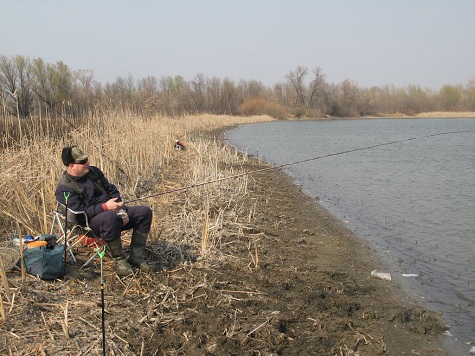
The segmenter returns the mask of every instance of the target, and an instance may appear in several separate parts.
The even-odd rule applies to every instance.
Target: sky
[[[286,81],[286,76],[300,65],[308,69],[310,80],[314,70],[319,67],[329,83],[339,83],[348,79],[362,87],[393,85],[400,87],[417,84],[423,88],[439,89],[444,85],[465,85],[475,77],[475,0],[126,0],[0,0],[0,55],[12,56],[21,55],[33,59],[38,57],[49,63],[63,62],[73,70],[88,69],[93,71],[95,79],[103,84],[131,76],[136,80],[151,76],[158,78],[180,75],[187,81],[193,80],[198,74],[232,80],[256,80],[268,86]]]

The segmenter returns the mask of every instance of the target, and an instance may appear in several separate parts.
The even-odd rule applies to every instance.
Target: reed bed
[[[50,232],[53,210],[55,206],[54,190],[64,168],[60,160],[61,148],[68,145],[77,145],[90,154],[91,163],[101,168],[112,183],[117,184],[125,201],[165,192],[169,190],[209,181],[235,174],[235,169],[249,160],[210,134],[215,129],[247,123],[273,120],[267,116],[239,117],[204,115],[175,118],[158,117],[145,119],[126,112],[119,115],[110,113],[87,120],[81,126],[76,122],[56,140],[49,135],[29,135],[0,152],[2,167],[0,171],[0,221],[1,243],[7,243],[15,235],[42,235]],[[239,211],[239,203],[245,195],[248,176],[238,178],[187,189],[177,194],[165,194],[143,200],[137,203],[150,205],[155,212],[150,242],[158,242],[163,235],[178,245],[200,246],[203,235],[202,227],[205,220],[210,222],[208,248],[220,242],[220,234],[225,230],[224,221],[231,221],[243,213]],[[187,151],[176,151],[173,146],[175,138],[186,143]],[[203,213],[204,201],[210,202],[207,213]],[[47,126],[55,120],[46,119]],[[35,128],[41,125],[29,123]]]
[[[0,230],[4,237],[15,233],[15,222],[19,223],[24,234],[40,235],[48,232],[48,225],[51,219],[50,215],[55,206],[54,191],[63,169],[60,159],[61,148],[68,145],[77,145],[90,154],[91,163],[101,168],[110,181],[118,185],[125,199],[132,199],[174,186],[190,184],[212,177],[229,173],[223,168],[217,172],[217,162],[230,159],[236,159],[237,155],[225,148],[217,148],[217,141],[201,139],[197,132],[208,132],[216,128],[272,119],[265,117],[244,117],[238,118],[208,115],[190,116],[177,119],[160,117],[145,119],[126,112],[120,115],[112,114],[91,118],[78,130],[73,129],[58,138],[34,136],[3,149],[0,153],[2,168],[0,172]],[[185,154],[178,155],[172,146],[176,137],[187,143],[188,149]],[[171,181],[167,178],[170,170],[180,170],[179,181]]]
[[[232,252],[223,248],[242,240],[241,249],[246,249],[253,239],[243,233],[243,226],[250,222],[253,208],[245,210],[242,203],[248,193],[249,175],[213,183],[217,179],[241,173],[255,164],[243,155],[225,144],[213,132],[228,127],[248,123],[273,120],[266,116],[238,117],[203,115],[178,118],[143,118],[126,113],[91,118],[73,129],[52,135],[30,134],[14,139],[10,137],[3,142],[10,142],[0,153],[2,168],[0,172],[0,228],[2,244],[6,246],[14,235],[38,235],[49,233],[55,204],[54,191],[63,169],[60,157],[61,148],[68,145],[78,145],[90,154],[91,163],[101,168],[112,183],[118,185],[125,201],[153,195],[136,203],[150,205],[155,213],[147,252],[151,262],[160,270],[188,268],[190,262],[216,266],[222,258],[232,258]],[[79,271],[77,266],[68,265],[68,275],[64,281],[45,282],[31,276],[25,277],[23,268],[20,274],[16,268],[10,268],[5,275],[1,267],[0,318],[3,322],[4,337],[10,340],[3,343],[2,352],[23,354],[61,351],[66,354],[99,353],[96,303],[88,302],[98,291],[88,288],[81,279],[97,278],[97,262],[89,269]],[[180,287],[183,291],[173,290],[155,281],[154,277],[134,275],[129,281],[118,280],[107,288],[107,292],[133,296],[139,295],[149,304],[155,301],[159,305],[179,305],[176,294],[185,296],[208,282],[185,275]],[[23,317],[30,314],[36,315],[35,333],[45,341],[35,343],[21,342],[21,334],[31,327]],[[129,343],[117,335],[111,335],[110,349],[120,353],[130,349]],[[176,322],[181,317],[164,312],[160,318],[160,325]],[[258,250],[255,241],[247,263],[256,267]],[[158,321],[155,306],[145,314],[149,323]],[[187,147],[185,151],[173,149],[174,139],[181,139]],[[76,331],[75,344],[71,342],[71,321]],[[171,194],[165,192],[182,187],[190,188]],[[120,321],[120,316],[111,316],[112,324]],[[41,315],[31,309],[32,304],[39,308]],[[126,245],[130,236],[126,233],[123,240]],[[95,337],[90,341],[91,324]],[[197,187],[191,186],[204,182],[211,183]],[[154,288],[154,296],[145,291]],[[86,315],[92,316],[93,321],[88,321]],[[108,260],[106,269],[112,268]],[[110,305],[111,311],[118,305]],[[47,120],[48,125],[55,120]],[[79,294],[77,288],[84,289]],[[11,328],[17,332],[7,332]]]
[[[432,118],[436,117],[439,118],[474,118],[475,116],[475,112],[465,111],[467,112],[425,112],[416,114],[415,117],[416,117],[425,118],[423,117]]]

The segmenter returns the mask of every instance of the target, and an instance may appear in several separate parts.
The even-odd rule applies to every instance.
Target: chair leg
[[[67,252],[69,252],[71,259],[75,262],[73,263],[77,263],[77,261],[74,254],[71,244],[70,245],[69,241],[66,241],[65,246]]]
[[[70,243],[66,238],[66,230],[63,226],[61,222],[59,217],[55,214],[53,218],[52,226],[51,227],[50,234],[53,234],[56,224],[58,227],[59,231],[57,235],[60,237],[57,242],[60,243],[64,238],[64,243],[66,251],[69,252],[71,259],[75,262],[73,263],[77,263],[72,247]]]
[[[85,267],[96,257],[97,253],[96,252],[82,265],[81,265],[80,269],[84,268]]]
[[[54,234],[53,233],[57,219],[59,219],[57,215],[55,213],[54,215],[52,225],[50,230],[50,234]],[[58,223],[59,225],[59,220]]]
[[[94,243],[96,251],[90,257],[80,268],[81,269],[85,267],[98,255],[96,250],[101,248],[105,245],[105,241],[104,240],[100,240],[102,241],[96,242]]]

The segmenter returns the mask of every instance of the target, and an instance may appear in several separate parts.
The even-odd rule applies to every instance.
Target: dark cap
[[[62,150],[61,158],[64,165],[67,166],[72,163],[73,163],[87,159],[89,156],[89,154],[83,152],[79,147],[75,146],[71,147],[64,147]]]

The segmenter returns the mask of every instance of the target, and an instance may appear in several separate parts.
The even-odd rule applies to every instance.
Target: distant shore
[[[423,113],[419,113],[414,115],[410,115],[399,113],[388,114],[373,116],[364,116],[360,118],[475,118],[475,112],[425,112]]]
[[[326,115],[323,117],[319,117],[311,118],[313,117],[301,118],[290,118],[287,120],[296,120],[294,121],[303,120],[353,120],[376,119],[413,119],[436,118],[475,118],[475,112],[469,111],[471,112],[427,112],[410,115],[401,113],[383,114],[369,115],[365,116],[353,117],[341,117]]]

